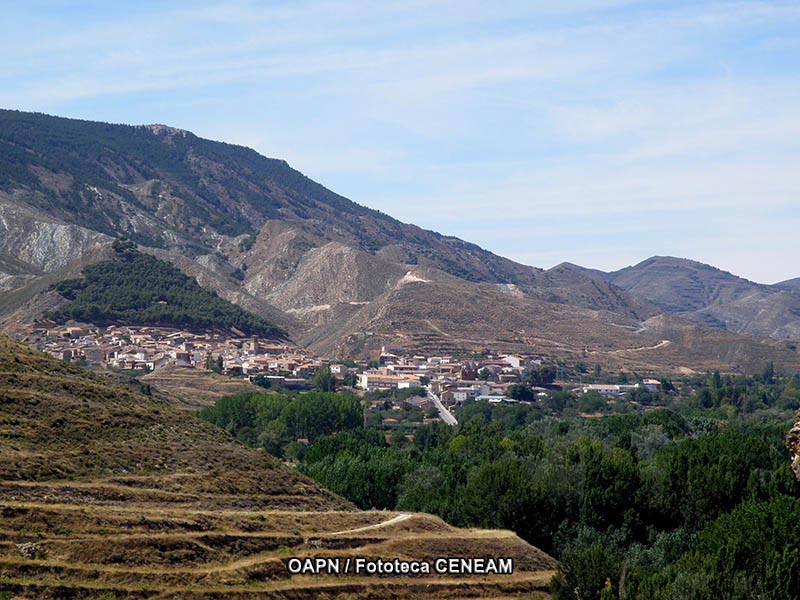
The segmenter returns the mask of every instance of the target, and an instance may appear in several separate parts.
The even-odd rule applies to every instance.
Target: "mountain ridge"
[[[114,125],[34,114],[0,110],[0,161],[0,189],[21,188],[29,193],[28,203],[66,221],[90,227],[108,235],[126,235],[140,243],[154,247],[183,246],[189,249],[212,248],[220,233],[234,237],[259,231],[270,217],[294,223],[299,220],[333,240],[345,238],[368,251],[376,251],[399,240],[411,260],[423,260],[475,281],[532,283],[536,269],[500,257],[462,240],[402,223],[378,211],[363,206],[330,191],[290,167],[284,160],[265,158],[250,148],[202,139],[192,134],[176,135],[158,125],[155,133],[150,126]],[[357,224],[338,216],[337,210],[357,217]],[[61,163],[47,155],[58,147]],[[319,220],[327,220],[331,228],[321,228]],[[171,228],[170,236],[158,229]],[[209,225],[217,231],[206,231]]]
[[[800,288],[779,284],[770,285],[757,283],[718,268],[694,260],[667,256],[654,256],[635,265],[607,273],[607,280],[637,297],[651,302],[662,309],[679,315],[697,324],[715,327],[742,334],[779,339],[799,339],[800,333]]]
[[[87,265],[106,258],[114,238],[124,234],[138,240],[142,251],[169,261],[223,298],[279,325],[312,350],[333,357],[375,357],[383,344],[464,354],[487,349],[534,352],[556,360],[590,356],[606,366],[652,370],[696,369],[749,370],[770,359],[789,368],[800,367],[800,354],[785,340],[800,339],[800,313],[794,316],[796,294],[787,288],[763,289],[720,271],[683,263],[670,265],[659,259],[610,274],[565,263],[547,270],[516,263],[461,240],[404,223],[331,192],[279,160],[266,158],[247,148],[208,140],[166,125],[116,125],[0,110],[0,315],[6,327],[53,301],[41,299],[48,285],[74,276]],[[677,317],[666,321],[675,339],[669,350],[652,336],[651,320],[672,310]],[[670,277],[684,285],[685,307],[668,294],[654,294]],[[690,277],[700,271],[716,276],[718,285],[698,285]],[[710,344],[707,360],[679,340]],[[769,319],[752,317],[766,299],[773,304]],[[657,346],[652,352],[632,351]]]

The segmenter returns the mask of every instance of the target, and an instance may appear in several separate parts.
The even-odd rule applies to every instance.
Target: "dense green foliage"
[[[337,380],[328,367],[323,367],[317,371],[312,379],[312,386],[315,390],[323,392],[334,392],[336,389]]]
[[[756,378],[700,377],[679,384],[688,393],[682,398],[656,396],[647,399],[665,406],[594,418],[576,416],[577,400],[553,393],[549,402],[509,405],[470,402],[458,412],[459,427],[452,429],[440,423],[417,427],[411,444],[397,430],[387,439],[382,430],[357,428],[355,414],[349,431],[317,436],[301,456],[300,470],[362,507],[434,512],[454,525],[508,528],[557,557],[562,565],[551,586],[554,598],[649,598],[787,598],[800,596],[800,488],[788,464],[784,438],[800,399],[800,378],[778,381],[767,371]],[[620,401],[610,401],[611,410],[622,412]]]
[[[267,320],[247,312],[239,307],[200,287],[195,280],[185,275],[175,267],[150,255],[136,251],[132,243],[119,241],[115,245],[116,255],[114,260],[98,263],[84,268],[82,279],[65,280],[55,285],[55,289],[71,302],[57,310],[50,312],[49,317],[58,320],[72,319],[101,325],[117,323],[174,327],[184,329],[224,329],[235,328],[247,335],[257,335],[265,337],[282,337],[285,333]]]
[[[303,450],[297,444],[298,437],[313,441],[324,435],[360,428],[362,423],[362,413],[360,401],[351,395],[317,392],[310,392],[293,396],[262,393],[246,393],[225,397],[217,401],[215,405],[201,410],[199,416],[227,430],[243,443],[263,448],[274,455],[294,457]]]

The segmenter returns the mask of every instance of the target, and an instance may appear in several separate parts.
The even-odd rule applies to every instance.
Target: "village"
[[[22,341],[61,360],[85,366],[125,372],[146,374],[169,366],[215,372],[233,378],[246,378],[266,388],[300,391],[312,389],[314,376],[322,369],[328,369],[341,386],[355,389],[369,400],[370,409],[377,414],[370,422],[388,427],[410,422],[427,423],[440,418],[451,425],[457,423],[450,410],[469,401],[482,401],[495,404],[520,402],[510,391],[524,381],[527,373],[542,368],[542,358],[533,355],[499,354],[459,359],[451,356],[426,356],[410,354],[402,348],[384,346],[377,361],[336,361],[310,355],[301,348],[288,343],[216,332],[196,333],[160,327],[140,326],[116,326],[100,327],[78,324],[32,328]],[[640,382],[627,384],[556,382],[550,381],[530,388],[533,396],[524,400],[536,402],[545,399],[555,390],[566,389],[578,394],[595,393],[603,397],[618,396],[635,389],[657,392],[660,388],[659,380],[645,379]]]

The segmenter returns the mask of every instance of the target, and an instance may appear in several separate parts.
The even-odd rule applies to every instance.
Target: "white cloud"
[[[63,23],[42,9],[32,31],[10,31],[0,42],[0,105],[92,117],[99,106],[113,120],[130,122],[132,110],[160,121],[160,104],[205,135],[249,145],[271,156],[282,157],[313,177],[337,182],[337,191],[403,219],[466,237],[481,226],[511,229],[503,252],[548,262],[551,255],[612,262],[630,254],[670,253],[670,239],[618,243],[614,236],[625,235],[604,224],[590,248],[557,246],[531,253],[515,230],[547,219],[552,244],[582,223],[616,218],[627,232],[659,214],[668,229],[710,211],[741,213],[744,224],[761,210],[795,206],[800,195],[800,87],[792,51],[798,46],[799,4],[788,1],[655,2],[640,0],[537,0],[490,3],[467,0],[360,2],[353,0],[315,0],[283,3],[227,2],[195,6],[177,5],[133,11],[117,6]],[[757,261],[740,252],[724,251],[718,257],[733,257],[757,274]],[[737,249],[734,232],[720,232],[717,247]],[[698,256],[716,256],[710,247],[697,248]],[[788,242],[778,243],[783,252],[793,250]]]

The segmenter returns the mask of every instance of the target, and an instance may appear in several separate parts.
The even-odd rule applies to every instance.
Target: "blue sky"
[[[658,254],[695,258],[766,284],[800,274],[800,1],[539,0],[487,2],[464,0],[241,2],[31,2],[4,5],[5,32],[0,41],[0,106],[74,117],[123,123],[168,123],[210,138],[247,145],[268,156],[283,158],[315,180],[356,201],[427,228],[467,239],[520,262],[547,268],[565,260],[610,271]]]

